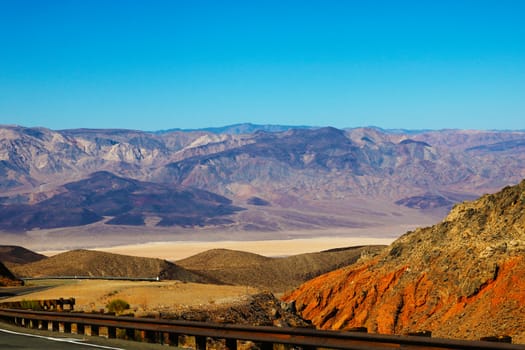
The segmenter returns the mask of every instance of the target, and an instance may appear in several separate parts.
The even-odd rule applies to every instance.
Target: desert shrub
[[[119,291],[117,290],[115,290],[107,294],[108,298],[109,297],[113,296],[119,293]]]
[[[107,307],[109,312],[120,313],[124,311],[124,310],[128,310],[130,307],[129,303],[124,300],[120,299],[114,299],[109,302],[106,306]]]
[[[38,301],[32,300],[25,300],[25,299],[20,302],[20,308],[25,309],[29,309],[34,311],[38,311],[42,310],[42,307]]]

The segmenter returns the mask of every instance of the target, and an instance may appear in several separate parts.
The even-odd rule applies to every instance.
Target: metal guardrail
[[[24,281],[41,280],[52,280],[56,279],[61,280],[69,280],[73,279],[86,280],[115,280],[138,281],[160,281],[160,277],[129,277],[107,276],[101,276],[74,275],[70,276],[52,276],[30,277],[21,277],[20,279]]]
[[[75,298],[61,298],[59,299],[54,299],[32,300],[13,301],[9,302],[0,302],[0,308],[15,309],[47,310],[48,311],[64,311],[66,306],[68,307],[69,311],[73,311],[75,303]]]
[[[60,330],[66,333],[71,333],[74,324],[77,334],[100,335],[100,328],[106,328],[106,333],[109,338],[117,337],[117,330],[123,330],[124,334],[131,335],[136,331],[143,332],[145,341],[157,342],[177,346],[179,335],[191,336],[195,337],[196,350],[206,350],[206,338],[225,339],[224,345],[231,350],[237,350],[237,341],[251,341],[258,344],[262,350],[273,349],[273,344],[282,344],[300,347],[304,349],[325,348],[357,350],[383,350],[395,348],[420,350],[425,349],[462,349],[525,350],[525,345],[512,344],[483,341],[469,341],[410,336],[382,335],[358,332],[330,331],[299,328],[258,327],[240,325],[207,323],[187,321],[125,317],[67,312],[45,312],[11,309],[0,309],[0,319],[20,326],[43,329]]]

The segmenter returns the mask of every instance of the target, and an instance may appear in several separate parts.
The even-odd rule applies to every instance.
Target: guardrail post
[[[162,332],[156,331],[154,332],[153,333],[154,343],[164,344],[164,337]]]
[[[302,348],[301,346],[302,350],[316,350],[317,348],[318,347],[310,346],[302,346]]]
[[[125,331],[125,339],[128,340],[135,340],[135,329],[130,328],[126,328]]]
[[[158,332],[154,331],[144,331],[143,334],[143,341],[145,341],[149,343],[157,343],[158,341]]]
[[[259,346],[260,350],[273,350],[274,346],[273,345],[275,344],[271,343],[263,342],[264,343],[260,343]]]
[[[237,350],[237,339],[227,338],[226,337],[225,342],[226,348],[229,350]]]
[[[108,337],[109,339],[113,339],[116,338],[116,327],[107,327],[107,331]]]
[[[75,298],[69,298],[69,310],[72,311],[74,310],[74,306],[76,301]]]
[[[206,350],[207,337],[205,336],[195,336],[195,338],[196,350]]]
[[[76,334],[83,335],[85,334],[85,325],[80,323],[77,323],[76,326]]]
[[[38,329],[38,324],[39,324],[38,320],[32,319],[30,319],[29,322],[29,328],[34,329]]]
[[[94,325],[90,325],[89,328],[89,334],[87,335],[94,336],[99,336],[100,332],[99,334],[99,326]]]
[[[164,344],[169,345],[170,345],[169,334],[168,332],[159,332],[160,343],[164,345]]]
[[[178,347],[180,343],[179,342],[179,334],[175,333],[168,332],[168,340],[166,343],[172,346],[176,346]]]

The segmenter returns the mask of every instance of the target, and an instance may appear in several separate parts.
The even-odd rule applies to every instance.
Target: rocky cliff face
[[[300,314],[321,329],[345,329],[365,325],[371,332],[386,333],[402,333],[430,330],[435,336],[474,339],[494,335],[510,335],[518,342],[525,342],[525,179],[519,185],[505,188],[499,193],[484,196],[477,200],[456,205],[442,222],[434,226],[406,233],[379,255],[363,259],[355,265],[323,275],[305,284],[284,298],[288,301],[295,300]]]

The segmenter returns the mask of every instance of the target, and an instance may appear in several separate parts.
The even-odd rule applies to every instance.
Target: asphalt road
[[[0,299],[5,298],[27,294],[51,288],[49,287],[51,286],[23,286],[19,287],[0,287]]]
[[[19,350],[39,350],[46,349],[55,350],[95,350],[99,349],[112,350],[157,350],[166,349],[166,345],[145,343],[115,339],[107,339],[103,337],[91,337],[37,330],[30,330],[3,323],[0,323],[0,350],[8,349]],[[175,347],[170,347],[170,349],[178,349]]]
[[[57,350],[88,350],[101,349],[116,350],[120,350],[121,348],[90,344],[78,339],[70,338],[59,338],[16,332],[8,330],[0,329],[0,349],[29,350],[38,350],[42,349]]]

